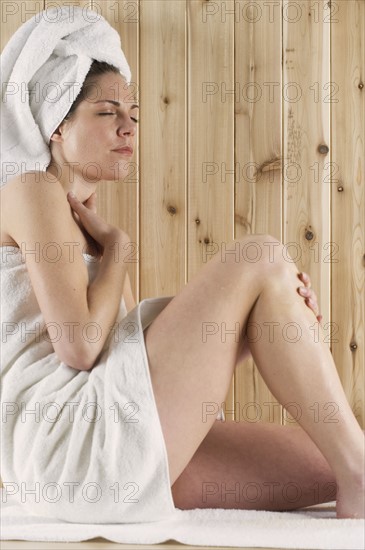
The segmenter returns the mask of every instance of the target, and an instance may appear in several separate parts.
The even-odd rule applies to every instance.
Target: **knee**
[[[287,247],[279,240],[269,234],[252,234],[244,237],[238,240],[240,251],[240,260],[245,263],[245,267],[252,265],[260,275],[282,278],[286,274],[292,275],[299,272],[295,263],[289,252]]]

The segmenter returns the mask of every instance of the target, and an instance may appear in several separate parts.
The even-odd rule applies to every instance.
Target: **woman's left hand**
[[[304,283],[305,287],[298,287],[297,291],[301,296],[305,298],[305,302],[308,307],[314,312],[319,323],[322,321],[323,316],[319,314],[319,310],[316,293],[314,291],[311,287],[311,283],[309,275],[302,272],[298,274],[298,278]]]

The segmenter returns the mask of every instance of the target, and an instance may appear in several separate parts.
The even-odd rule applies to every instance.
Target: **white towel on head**
[[[1,186],[5,185],[10,178],[22,173],[36,170],[46,171],[51,159],[49,144],[51,135],[63,120],[80,91],[93,60],[104,61],[116,67],[129,85],[131,80],[131,71],[121,46],[121,40],[117,31],[98,13],[90,9],[73,6],[51,7],[40,12],[19,27],[5,47],[1,56],[1,84],[2,102],[1,125]]]

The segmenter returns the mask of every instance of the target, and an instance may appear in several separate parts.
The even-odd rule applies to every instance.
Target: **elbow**
[[[74,365],[69,365],[70,367],[80,371],[90,371],[93,365],[88,362],[82,362],[78,361],[73,364]]]
[[[90,371],[95,361],[90,358],[90,351],[87,347],[77,348],[73,346],[67,349],[63,348],[61,351],[61,349],[55,350],[60,360],[68,366],[76,370],[81,371]]]

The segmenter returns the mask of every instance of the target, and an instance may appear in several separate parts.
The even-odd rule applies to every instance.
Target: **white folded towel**
[[[5,47],[1,56],[1,85],[2,101],[1,124],[1,147],[2,151],[1,186],[6,184],[9,179],[21,173],[37,170],[46,171],[51,159],[49,144],[51,135],[62,121],[79,93],[93,60],[104,61],[118,68],[128,85],[131,80],[131,72],[128,63],[121,47],[121,40],[117,31],[98,13],[90,9],[73,6],[51,7],[40,12],[19,27]]]
[[[84,541],[99,537],[118,543],[139,545],[162,543],[171,540],[184,544],[216,547],[261,548],[333,550],[364,550],[364,519],[336,519],[336,502],[285,512],[227,509],[200,509],[184,510],[176,509],[176,515],[172,518],[156,522],[128,524],[86,524],[61,522],[56,520],[28,515],[0,491],[0,497],[2,512],[0,540],[11,540],[71,542]]]

